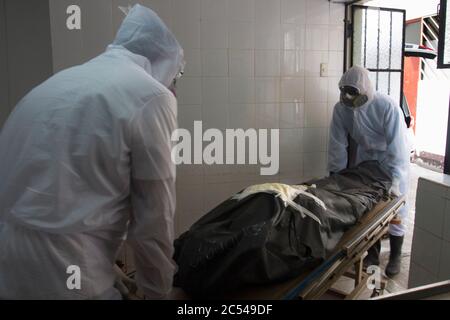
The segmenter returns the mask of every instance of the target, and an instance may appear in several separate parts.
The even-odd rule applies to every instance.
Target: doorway
[[[366,0],[347,3],[346,18],[346,40],[344,63],[344,69],[356,64],[366,67],[371,73],[373,83],[377,90],[387,94],[395,100],[402,109],[408,129],[411,157],[410,189],[408,195],[410,213],[406,222],[408,230],[406,235],[402,259],[402,270],[399,276],[388,282],[387,292],[397,292],[408,288],[409,265],[415,214],[415,201],[418,177],[439,174],[444,171],[446,149],[450,86],[450,76],[449,69],[438,69],[437,56],[439,33],[439,17],[437,13],[438,0],[423,1],[415,0]],[[389,253],[389,241],[383,241],[382,250],[382,268],[386,265]]]

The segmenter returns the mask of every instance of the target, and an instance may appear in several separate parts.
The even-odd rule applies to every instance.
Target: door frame
[[[439,15],[439,20],[440,20],[439,24],[438,51],[437,63],[437,67],[441,69],[448,68],[450,68],[450,63],[444,63],[444,53],[445,45],[446,23],[446,19],[450,19],[450,17],[447,17],[447,8],[450,4],[448,0],[440,0]]]

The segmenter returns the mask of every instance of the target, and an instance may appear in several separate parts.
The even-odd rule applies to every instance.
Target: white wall
[[[5,2],[4,0],[0,0],[0,129],[7,117],[10,111],[9,100],[9,82],[8,78],[9,74],[8,72],[7,51],[6,26],[6,17]]]
[[[268,178],[259,176],[259,166],[206,166],[200,165],[182,166],[178,167],[177,197],[178,201],[177,218],[177,233],[185,230],[196,220],[214,206],[249,184],[270,181],[281,181],[296,183],[308,178],[325,174],[326,168],[327,133],[330,114],[334,104],[338,99],[337,83],[342,73],[343,49],[343,27],[344,5],[330,4],[327,0],[148,0],[139,2],[154,9],[174,32],[185,50],[187,63],[185,75],[179,83],[179,127],[192,128],[194,120],[202,120],[204,127],[229,128],[280,128],[280,175]],[[125,6],[136,1],[106,0],[50,0],[51,12],[55,71],[81,62],[102,51],[111,40],[123,17],[117,6]],[[83,9],[82,31],[69,31],[63,27],[65,10],[69,4],[78,4]],[[328,77],[320,77],[320,63],[329,63]]]
[[[52,55],[48,1],[6,0],[0,1],[0,128],[12,109],[22,97],[34,87],[45,80],[52,75]]]
[[[430,171],[427,177],[419,178],[416,200],[416,209],[414,227],[414,232],[411,255],[409,282],[408,286],[411,288],[446,280],[450,279],[450,180],[448,176]]]

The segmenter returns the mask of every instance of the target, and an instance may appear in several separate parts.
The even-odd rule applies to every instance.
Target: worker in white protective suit
[[[120,294],[114,287],[115,278],[114,264],[118,249],[125,238],[134,251],[137,285],[148,299],[166,298],[171,290],[175,266],[172,260],[174,231],[173,224],[175,205],[175,167],[170,158],[172,145],[170,138],[177,125],[177,102],[170,90],[174,81],[183,69],[184,64],[183,51],[176,39],[156,14],[146,7],[136,5],[131,10],[121,26],[114,42],[104,53],[86,63],[58,73],[34,89],[19,102],[2,129],[0,137],[0,285],[0,299],[120,299]]]
[[[369,72],[362,67],[354,66],[343,75],[339,83],[339,87],[341,92],[340,101],[335,105],[330,130],[328,157],[328,168],[331,173],[337,172],[348,167],[354,166],[364,161],[371,160],[378,160],[383,167],[391,174],[393,180],[390,193],[397,196],[406,194],[408,190],[409,162],[409,147],[406,124],[401,108],[389,97],[379,92],[375,92],[369,78]],[[390,259],[385,271],[388,276],[399,274],[401,263],[401,251],[405,229],[404,221],[409,208],[405,206],[399,214],[402,224],[390,224]],[[370,249],[365,260],[365,265],[379,265],[379,255],[382,243],[378,243]],[[353,159],[349,159],[348,149],[350,137],[357,144]]]

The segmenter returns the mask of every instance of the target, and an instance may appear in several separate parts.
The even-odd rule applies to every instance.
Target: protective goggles
[[[367,95],[363,94],[361,94],[359,89],[355,87],[351,86],[343,86],[339,88],[341,92],[340,98],[341,102],[345,105],[352,108],[357,108],[363,106],[366,102],[367,104],[368,99]]]

